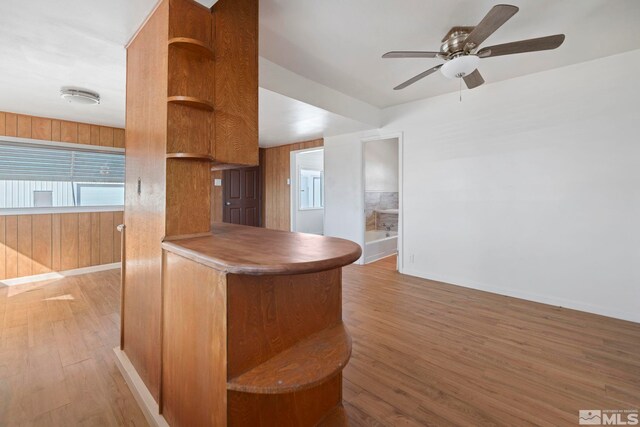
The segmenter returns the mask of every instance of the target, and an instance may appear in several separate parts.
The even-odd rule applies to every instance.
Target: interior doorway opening
[[[324,231],[324,148],[313,148],[291,152],[290,172],[291,204],[291,231],[323,235]]]
[[[364,243],[363,252],[365,264],[387,258],[394,257],[396,266],[399,251],[400,209],[400,142],[398,136],[382,139],[368,140],[363,142],[364,206]]]

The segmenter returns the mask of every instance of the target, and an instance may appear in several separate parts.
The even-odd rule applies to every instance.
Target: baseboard
[[[365,260],[364,264],[368,264],[377,261],[381,260],[388,257],[395,256],[397,255],[397,252],[395,252],[391,254],[387,253],[373,255],[369,257],[366,257]]]
[[[170,427],[164,418],[159,412],[159,407],[155,400],[152,396],[125,353],[119,347],[115,347],[113,350],[116,356],[116,363],[128,386],[149,424],[154,427]]]
[[[476,282],[471,283],[468,281],[458,280],[451,277],[446,277],[405,268],[403,274],[453,285],[492,293],[496,294],[525,300],[584,312],[618,319],[638,323],[640,323],[640,313],[635,313],[618,310],[613,309],[583,302],[569,300],[557,297],[541,295],[533,293],[518,291],[491,286]]]
[[[65,277],[78,275],[120,268],[122,263],[118,262],[114,263],[86,267],[63,271],[46,273],[9,279],[0,280],[0,285],[10,286],[14,286],[42,281],[61,279],[61,278]]]

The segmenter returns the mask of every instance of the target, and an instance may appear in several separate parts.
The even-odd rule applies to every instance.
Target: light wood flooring
[[[114,426],[118,425],[147,426],[146,421],[116,366],[112,349],[119,344],[119,270],[106,271],[45,282],[0,288],[0,426]]]
[[[394,271],[395,259],[390,258],[365,266],[349,266],[343,271],[344,317],[353,339],[353,355],[344,372],[344,402],[352,426],[486,425],[577,425],[578,409],[640,409],[640,325],[401,275]],[[40,283],[0,289],[0,426],[27,425],[59,426],[82,425],[147,425],[117,368],[111,349],[118,344],[119,278],[117,270]]]

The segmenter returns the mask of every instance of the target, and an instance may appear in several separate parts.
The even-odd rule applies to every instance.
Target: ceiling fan
[[[512,5],[495,5],[476,27],[462,26],[453,27],[442,40],[443,43],[439,52],[427,51],[392,51],[384,54],[382,58],[437,58],[445,60],[444,64],[437,65],[417,75],[394,88],[394,90],[400,90],[439,70],[448,78],[462,78],[470,90],[483,84],[484,80],[477,68],[481,58],[493,57],[521,53],[555,49],[563,43],[565,35],[561,34],[513,42],[486,47],[479,49],[480,44],[518,12],[519,8]]]

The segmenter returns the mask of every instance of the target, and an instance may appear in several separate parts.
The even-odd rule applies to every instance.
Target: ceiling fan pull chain
[[[459,102],[463,101],[462,100],[461,93],[461,88],[462,78],[459,78]]]

